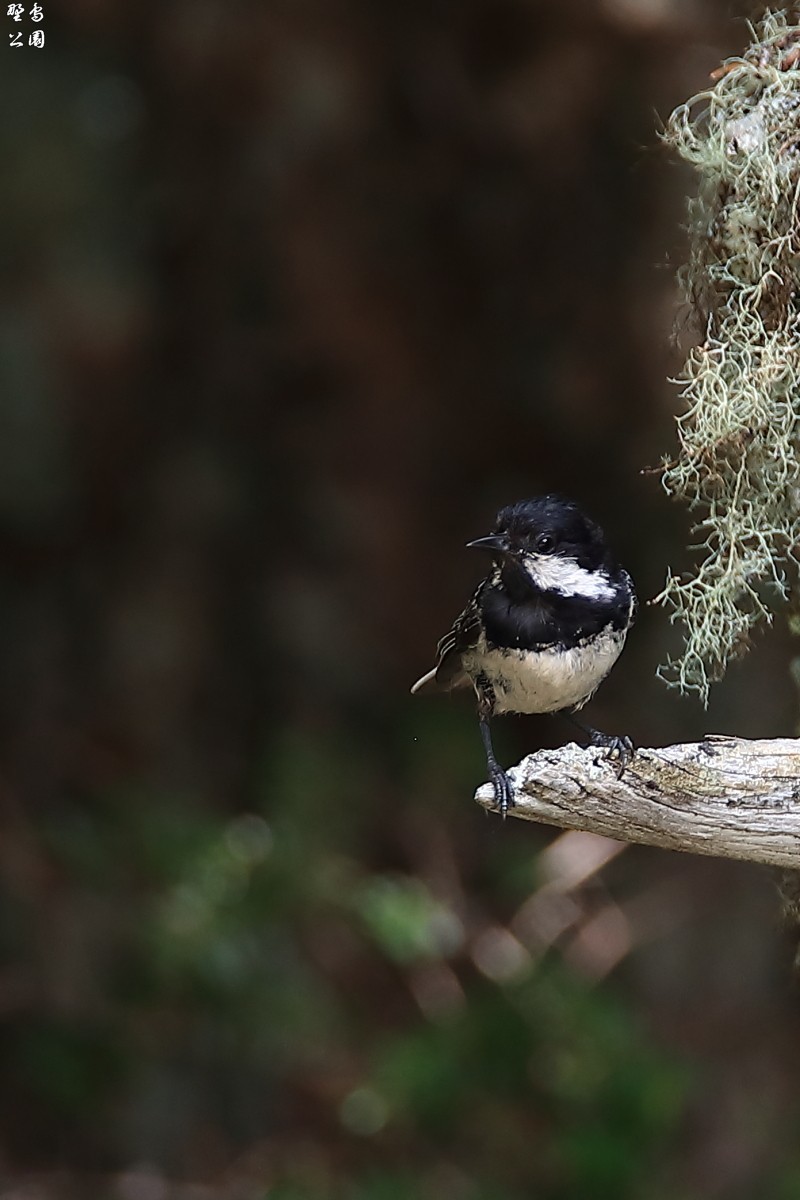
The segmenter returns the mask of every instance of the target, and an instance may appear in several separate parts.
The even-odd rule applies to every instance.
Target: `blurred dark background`
[[[0,206],[0,1200],[530,1200],[789,1200],[800,1195],[800,1006],[771,879],[759,868],[644,850],[485,816],[470,800],[484,769],[471,701],[407,695],[479,575],[463,543],[487,531],[497,506],[551,488],[575,496],[604,524],[645,599],[688,562],[686,517],[641,470],[672,450],[680,356],[671,341],[685,197],[694,181],[658,144],[659,123],[747,41],[748,5],[714,0],[162,0],[44,0],[42,22],[4,17]],[[590,709],[592,722],[654,746],[716,730],[754,736],[793,733],[798,722],[787,634],[778,626],[715,693],[709,713],[656,682],[655,666],[681,642],[662,611],[644,606],[624,657]],[[571,736],[558,722],[531,718],[497,725],[503,761]]]

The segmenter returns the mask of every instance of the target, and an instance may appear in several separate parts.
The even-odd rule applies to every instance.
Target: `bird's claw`
[[[508,809],[515,806],[515,801],[513,795],[513,786],[509,776],[502,768],[495,764],[489,768],[490,779],[494,789],[495,797],[495,809],[500,812],[501,816],[505,819]]]
[[[617,779],[621,778],[624,771],[635,755],[635,744],[629,736],[609,735],[594,730],[591,737],[591,745],[606,748],[608,752],[606,756],[607,761],[615,762]]]

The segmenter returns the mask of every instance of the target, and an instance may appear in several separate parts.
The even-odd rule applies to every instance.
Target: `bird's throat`
[[[499,572],[499,581],[511,600],[516,603],[534,600],[542,595],[541,591],[535,586],[519,558],[506,557],[502,562]]]

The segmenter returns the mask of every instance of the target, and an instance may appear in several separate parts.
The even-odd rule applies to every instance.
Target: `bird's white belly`
[[[492,686],[495,696],[495,712],[544,713],[579,707],[589,699],[619,657],[626,637],[626,631],[614,631],[609,628],[588,643],[570,649],[548,648],[538,651],[491,649],[483,645],[464,655],[463,665],[473,679],[482,674]]]

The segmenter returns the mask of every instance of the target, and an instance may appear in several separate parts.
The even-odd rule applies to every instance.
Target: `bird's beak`
[[[467,544],[467,548],[475,548],[489,552],[493,554],[506,554],[510,552],[510,547],[508,539],[505,535],[495,535],[493,534],[473,540]]]

